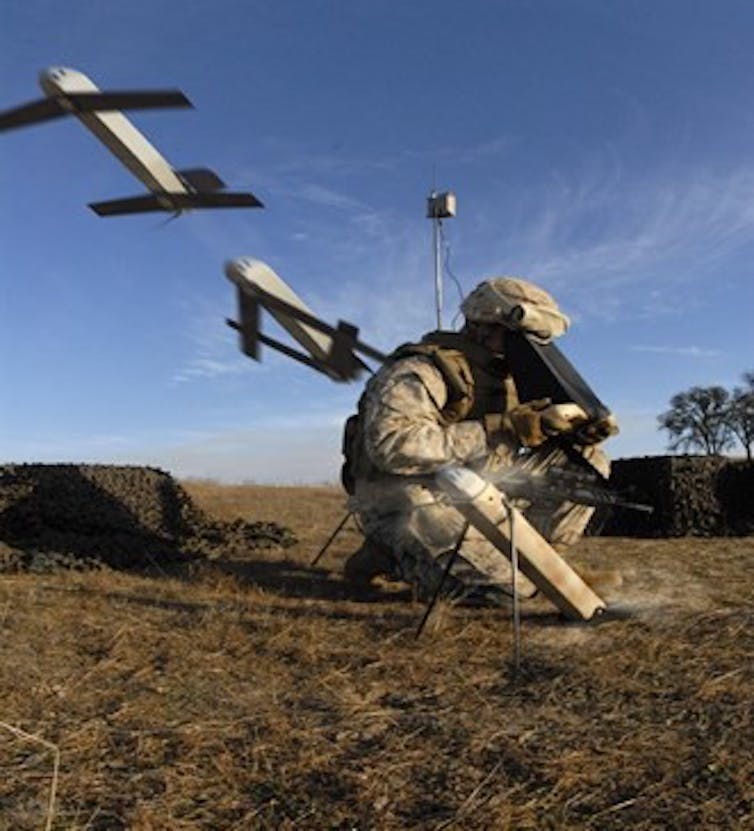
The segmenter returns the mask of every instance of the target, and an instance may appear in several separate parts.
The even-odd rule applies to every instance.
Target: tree
[[[676,394],[671,398],[669,410],[658,417],[659,427],[670,433],[669,449],[673,451],[680,450],[684,452],[699,450],[709,455],[716,455],[721,453],[734,443],[734,432],[730,424],[730,393],[720,385],[710,387],[693,387],[687,391]]]
[[[752,462],[752,446],[754,442],[754,371],[743,373],[744,387],[734,387],[730,403],[728,421],[730,429],[743,446],[749,462]]]

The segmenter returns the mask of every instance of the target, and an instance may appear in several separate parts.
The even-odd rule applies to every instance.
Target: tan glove
[[[579,425],[587,422],[588,418],[583,409],[574,403],[552,404],[550,399],[539,399],[522,404],[511,410],[507,415],[513,431],[521,444],[526,447],[537,447],[556,435],[571,432]]]
[[[575,432],[575,436],[577,443],[584,445],[591,445],[600,443],[619,432],[617,421],[614,415],[610,414],[604,418],[595,421],[591,421],[584,425],[577,428]]]
[[[495,446],[503,439],[505,432],[510,432],[511,426],[507,414],[499,413],[493,413],[484,415],[482,420],[487,439],[488,445]]]

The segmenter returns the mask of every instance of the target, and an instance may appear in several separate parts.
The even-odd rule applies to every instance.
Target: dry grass
[[[440,606],[419,642],[413,636],[423,608],[393,586],[357,597],[339,579],[339,563],[360,539],[350,523],[318,570],[307,565],[343,514],[341,493],[333,488],[222,487],[206,483],[187,483],[198,503],[217,517],[274,520],[292,527],[302,541],[293,549],[261,559],[212,562],[189,577],[158,578],[110,572],[0,577],[0,717],[4,723],[49,743],[43,747],[7,730],[0,732],[0,829],[39,829],[47,819],[51,778],[50,745],[60,749],[54,829],[626,829],[753,828],[752,574],[754,539],[668,540],[587,539],[575,560],[578,567],[622,569],[625,584],[607,595],[617,613],[596,627],[565,625],[542,600],[524,608],[522,672],[515,681],[511,673],[512,630],[506,613]]]

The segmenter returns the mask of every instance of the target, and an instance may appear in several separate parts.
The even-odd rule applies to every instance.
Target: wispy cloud
[[[288,194],[319,205],[349,212],[362,212],[370,210],[365,202],[316,183],[308,182],[289,190]]]
[[[292,177],[296,178],[302,175],[308,178],[315,176],[346,176],[368,172],[386,172],[395,167],[400,161],[400,156],[387,154],[377,155],[369,155],[336,145],[327,150],[313,151],[308,143],[277,137],[267,136],[260,140],[266,174],[270,178]]]
[[[175,373],[172,378],[173,383],[181,383],[199,379],[209,379],[232,374],[238,374],[247,371],[247,365],[238,360],[230,361],[222,361],[206,357],[198,357],[190,358],[186,365]]]
[[[517,139],[509,135],[502,135],[480,141],[474,144],[462,146],[444,146],[433,149],[431,156],[439,161],[445,161],[465,165],[473,164],[479,162],[488,163],[491,159],[506,155],[517,145]],[[406,155],[412,158],[426,159],[427,155],[426,148],[419,151],[411,151]]]
[[[646,172],[642,179],[628,177],[616,154],[608,151],[603,158],[590,161],[582,170],[557,171],[517,199],[490,190],[449,229],[454,268],[464,279],[464,291],[491,274],[517,273],[548,286],[574,319],[652,319],[682,315],[700,301],[698,292],[688,290],[709,277],[732,253],[754,240],[754,166],[723,170],[668,168]],[[296,288],[313,310],[331,323],[340,317],[361,326],[365,338],[385,350],[432,327],[434,319],[430,232],[424,217],[407,217],[368,195],[356,197],[354,185],[340,176],[335,153],[332,166],[320,165],[317,177],[301,163],[272,165],[266,172],[268,185],[290,218],[276,250],[283,255],[271,261],[283,278]],[[227,339],[223,348],[196,347],[192,360],[179,370],[175,380],[215,377],[241,371],[248,359],[228,362]],[[458,157],[486,159],[507,151],[512,140],[504,135],[466,148]],[[276,244],[251,238],[246,253],[266,259]],[[458,302],[455,287],[446,279],[445,324],[449,324]],[[217,331],[217,318],[227,315],[231,297],[224,291],[224,304],[210,327]],[[714,357],[685,349],[677,355]],[[412,150],[390,164],[405,164]]]
[[[615,162],[601,166],[597,162],[587,173],[567,178],[559,176],[525,197],[502,234],[495,228],[500,243],[482,247],[502,253],[486,257],[483,269],[488,273],[510,273],[511,267],[575,299],[588,314],[614,317],[629,306],[632,315],[658,315],[672,313],[685,305],[689,295],[681,290],[719,268],[728,256],[754,240],[754,167],[747,166],[726,171],[669,169],[629,181]],[[481,221],[480,234],[490,236],[490,232]],[[655,291],[650,303],[646,298],[649,291]]]
[[[630,351],[646,353],[663,354],[680,357],[701,358],[714,358],[723,355],[722,351],[717,349],[707,349],[696,346],[672,346],[650,345],[635,345],[630,347]]]
[[[337,144],[328,150],[312,151],[307,144],[269,136],[259,141],[264,153],[269,155],[264,164],[267,175],[275,178],[303,176],[309,178],[314,176],[341,177],[378,172],[383,174],[396,172],[403,168],[425,162],[429,158],[442,162],[467,165],[489,162],[490,159],[508,154],[518,141],[515,136],[505,134],[491,136],[472,144],[435,144],[429,153],[426,145],[404,148],[394,152],[363,153]]]
[[[698,293],[687,290],[718,273],[729,257],[754,241],[754,166],[720,169],[666,167],[646,172],[642,178],[629,177],[613,152],[577,171],[556,172],[518,199],[491,190],[449,229],[451,246],[461,239],[466,246],[453,256],[460,272],[474,275],[468,284],[491,274],[517,273],[548,286],[575,315],[613,320],[623,317],[651,319],[682,314],[697,301]],[[330,222],[321,234],[313,233],[335,269],[359,262],[350,303],[368,287],[372,301],[384,291],[392,295],[392,316],[384,323],[393,327],[404,315],[408,325],[427,316],[413,312],[431,305],[429,232],[423,219],[398,216],[388,207],[356,198],[331,184],[287,183],[287,194],[341,213],[343,226],[351,233],[336,232]],[[509,140],[502,138],[467,149],[468,156],[505,151]],[[448,281],[447,303],[455,306],[455,291]],[[370,304],[370,311],[379,313],[379,301]]]
[[[210,297],[197,294],[182,296],[179,302],[183,328],[183,335],[187,343],[187,356],[181,366],[176,369],[170,379],[170,384],[180,384],[200,380],[206,380],[240,374],[248,370],[249,359],[239,353],[236,346],[237,335],[228,327],[223,325],[225,315],[231,314],[235,301],[232,293],[228,291],[224,298],[214,295]]]

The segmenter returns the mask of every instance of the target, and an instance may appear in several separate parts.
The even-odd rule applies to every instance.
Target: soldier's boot
[[[373,579],[379,576],[392,580],[397,579],[397,563],[389,548],[371,540],[365,540],[361,547],[348,558],[344,566],[344,579],[354,585],[366,588],[371,585]]]

